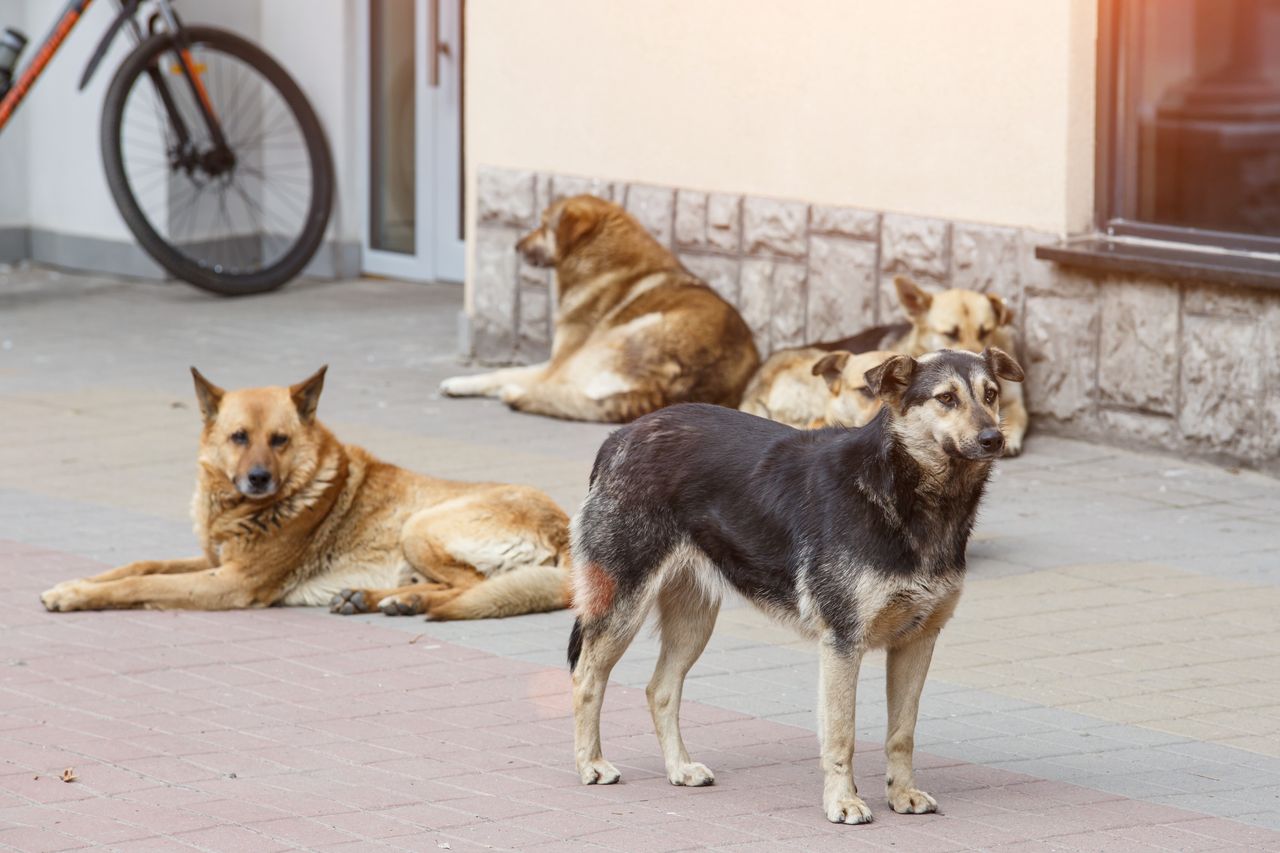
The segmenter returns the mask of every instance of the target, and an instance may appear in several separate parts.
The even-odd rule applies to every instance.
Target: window
[[[1100,230],[1109,237],[1143,237],[1245,252],[1280,253],[1280,0],[1102,0],[1100,5],[1098,209]]]

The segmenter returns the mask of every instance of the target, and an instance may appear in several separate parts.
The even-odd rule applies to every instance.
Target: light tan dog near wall
[[[869,389],[865,376],[866,372],[892,357],[894,352],[874,351],[855,355],[845,351],[832,352],[817,348],[807,347],[779,351],[766,360],[748,385],[740,410],[799,428],[810,429],[832,426],[857,427],[867,424],[879,410],[881,402]]]
[[[918,358],[930,352],[949,349],[979,353],[990,346],[1015,354],[1017,350],[1012,320],[1013,312],[1000,296],[961,289],[949,289],[933,295],[903,276],[895,279],[895,289],[909,321],[871,328],[848,338],[775,353],[758,371],[744,397],[743,410],[799,426],[827,424],[828,410],[838,405],[864,421],[874,415],[851,390],[856,388],[856,380],[843,384],[846,401],[833,401],[831,394],[802,376],[805,362],[813,366],[815,373],[833,375],[832,371],[815,366],[820,354],[890,352]],[[1005,436],[1005,456],[1016,456],[1021,452],[1028,422],[1021,384],[1000,380],[1002,431]],[[775,416],[774,412],[786,412],[784,417]]]
[[[204,422],[192,514],[204,555],[187,559],[137,562],[93,577],[61,583],[40,596],[48,611],[134,608],[219,610],[286,605],[328,605],[343,614],[380,609],[388,615],[426,614],[431,619],[473,619],[561,609],[569,604],[568,518],[545,493],[526,486],[453,482],[416,474],[378,460],[359,447],[341,444],[315,417],[325,370],[294,386],[223,391],[192,369]]]
[[[556,268],[558,303],[551,357],[547,363],[447,379],[440,388],[446,396],[495,396],[518,411],[576,420],[622,423],[677,402],[703,402],[735,407],[760,361],[751,332],[735,308],[689,271],[620,206],[586,194],[557,201],[543,213],[541,226],[520,239],[516,247],[529,264]]]

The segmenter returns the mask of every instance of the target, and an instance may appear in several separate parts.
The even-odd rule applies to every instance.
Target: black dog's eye
[[[985,401],[987,405],[991,405],[995,403],[997,396],[997,392],[995,388],[989,387],[985,393]]]
[[[282,434],[273,434],[270,439],[270,446],[278,449],[283,447],[288,443],[289,439],[288,437]]]
[[[935,399],[943,405],[949,408],[954,406],[957,402],[954,394],[950,392],[944,392],[944,393],[937,395]]]
[[[248,435],[246,430],[242,429],[231,434],[230,439],[234,444],[243,446],[248,444]]]

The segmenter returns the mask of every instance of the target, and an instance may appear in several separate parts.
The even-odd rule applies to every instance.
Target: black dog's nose
[[[1000,430],[992,427],[982,430],[979,434],[977,440],[983,450],[992,453],[1000,451],[1003,447],[1004,443],[1004,437]]]
[[[249,485],[255,490],[264,490],[270,485],[272,478],[271,473],[266,469],[262,467],[255,467],[249,471],[247,478]]]

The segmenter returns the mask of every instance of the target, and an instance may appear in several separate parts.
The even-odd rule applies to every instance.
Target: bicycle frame
[[[14,113],[94,0],[71,0],[29,64],[19,75],[0,103],[0,133],[5,128]],[[175,54],[205,120],[216,152],[222,155],[229,155],[224,135],[187,44],[184,30],[169,0],[154,0],[159,16],[176,43]],[[81,90],[88,83],[119,31],[127,27],[135,44],[142,42],[145,33],[135,18],[142,0],[115,0],[119,12],[92,55],[80,83]],[[149,75],[165,108],[181,147],[185,151],[190,145],[191,135],[159,70],[152,68]]]

